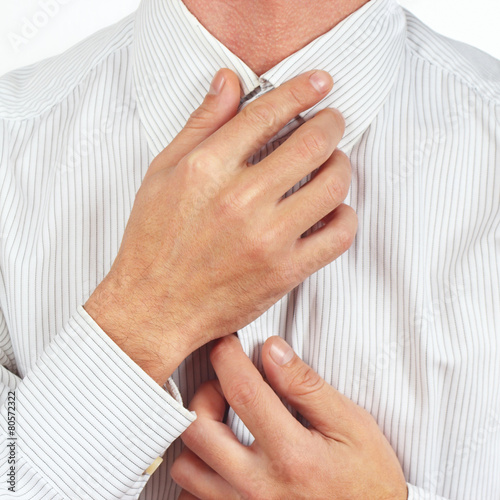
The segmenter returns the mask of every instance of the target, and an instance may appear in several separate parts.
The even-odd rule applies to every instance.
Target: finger
[[[203,499],[237,499],[236,493],[229,483],[206,464],[195,454],[190,450],[185,448],[172,465],[171,472],[172,479],[180,486],[197,498]]]
[[[250,169],[245,170],[243,174],[264,186],[265,192],[270,198],[277,202],[291,188],[302,179],[329,159],[341,139],[345,129],[345,122],[340,112],[334,109],[327,108],[322,110],[300,127],[282,144],[268,156]]]
[[[288,123],[301,112],[310,108],[326,96],[333,86],[333,79],[327,72],[320,70],[311,70],[295,77],[284,83],[277,88],[265,94],[244,108],[228,123],[221,127],[205,141],[203,146],[211,151],[215,151],[224,164],[231,164],[245,167],[247,160],[281,130]],[[310,78],[313,74],[325,78],[326,85],[323,90],[319,91],[312,85]]]
[[[226,410],[227,404],[224,398],[220,383],[216,380],[211,380],[201,385],[195,394],[188,407],[189,410],[196,412],[197,416],[203,416],[222,423]]]
[[[240,85],[238,76],[231,70],[227,68],[221,68],[214,77],[214,82],[219,74],[223,81],[223,85],[219,94],[207,93],[201,105],[193,111],[184,127],[180,132],[170,143],[152,162],[146,173],[145,178],[152,175],[161,169],[174,167],[185,156],[223,125],[236,115],[240,100]]]
[[[255,438],[261,448],[270,455],[285,443],[294,443],[304,438],[304,428],[289,412],[271,388],[264,380],[256,368],[243,350],[239,341],[235,335],[221,338],[211,351],[210,359],[218,377],[226,399],[231,407],[241,419]]]
[[[341,150],[336,150],[321,167],[315,177],[290,196],[280,201],[277,217],[287,221],[288,225],[293,228],[298,237],[337,207],[347,197],[351,179],[351,166],[348,158]]]
[[[262,350],[262,357],[265,371],[269,382],[278,394],[282,396],[308,420],[313,427],[327,437],[341,441],[350,435],[353,424],[353,419],[358,417],[357,405],[327,383],[310,367],[299,358],[285,340],[279,337],[274,336],[267,339]]]
[[[357,216],[355,211],[349,206],[342,203],[330,214],[327,214],[328,223],[311,234],[306,237],[297,240],[291,257],[294,268],[298,269],[301,281],[326,265],[333,261],[350,248],[354,240],[357,228]]]
[[[231,484],[236,487],[248,477],[249,470],[255,470],[255,456],[249,448],[241,444],[228,426],[222,423],[203,416],[199,417],[182,433],[181,438],[185,445],[205,463]]]

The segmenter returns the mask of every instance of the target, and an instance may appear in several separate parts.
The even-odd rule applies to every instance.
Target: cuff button
[[[153,474],[163,461],[163,458],[160,456],[158,456],[144,472],[143,475],[146,474],[150,475]]]

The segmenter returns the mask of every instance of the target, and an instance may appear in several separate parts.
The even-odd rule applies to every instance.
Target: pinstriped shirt
[[[296,128],[326,106],[340,109],[346,119],[346,131],[339,147],[350,155],[353,175],[347,202],[357,211],[359,223],[356,238],[348,252],[307,279],[238,334],[244,350],[261,370],[260,346],[270,335],[281,335],[325,380],[373,415],[398,456],[408,484],[410,499],[500,500],[500,275],[499,271],[500,131],[500,62],[480,51],[436,34],[393,0],[373,0],[259,77],[203,27],[180,0],[143,0],[137,12],[56,56],[0,77],[0,490],[2,498],[43,499],[114,499],[171,500],[179,494],[167,471],[180,450],[179,435],[196,417],[185,408],[198,386],[213,375],[206,346],[190,355],[162,388],[108,338],[82,306],[109,270],[117,253],[137,190],[151,161],[179,133],[191,113],[201,104],[215,71],[226,66],[238,74],[244,94],[239,109],[298,74],[311,69],[328,70],[336,84],[322,101],[297,116],[248,161],[255,165],[283,143]],[[245,445],[254,438],[231,410],[227,422]],[[158,455],[165,459],[153,475],[144,472]],[[308,177],[287,193],[298,190]]]

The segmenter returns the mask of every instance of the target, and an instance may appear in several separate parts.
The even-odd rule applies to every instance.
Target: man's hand
[[[83,306],[113,341],[158,382],[162,385],[186,356],[203,344],[236,331],[252,321],[311,274],[332,261],[349,248],[356,232],[357,218],[353,209],[342,203],[348,193],[351,171],[348,158],[336,148],[344,132],[344,122],[339,112],[332,109],[322,110],[295,131],[288,140],[257,165],[249,165],[247,159],[262,147],[292,119],[324,98],[332,86],[331,75],[322,71],[304,73],[266,94],[237,113],[240,96],[239,79],[230,69],[222,69],[226,82],[219,94],[208,94],[201,107],[192,114],[184,129],[151,164],[138,191],[119,251],[109,273]],[[291,196],[283,198],[284,193],[319,166],[317,176]],[[326,77],[326,85],[320,92],[310,82],[312,73]],[[321,219],[327,224],[304,239],[300,236]]]
[[[270,386],[263,379],[243,350],[235,335],[220,340],[211,352],[211,360],[220,382],[210,381],[201,386],[191,402],[190,409],[197,413],[198,419],[181,435],[186,447],[173,465],[171,472],[173,479],[185,490],[179,498],[220,499],[250,499],[407,500],[407,489],[405,479],[396,455],[370,414],[337,391],[295,355],[286,342],[278,337],[272,337],[264,344],[262,353],[265,372],[270,385],[310,422],[310,428],[304,427],[291,415]],[[250,447],[241,445],[229,427],[222,422],[226,407],[226,400],[256,438]]]

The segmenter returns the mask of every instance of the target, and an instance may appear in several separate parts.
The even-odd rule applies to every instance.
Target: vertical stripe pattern
[[[0,77],[0,492],[4,498],[174,500],[180,491],[169,477],[169,468],[182,447],[178,436],[196,417],[185,408],[200,384],[214,376],[206,346],[190,355],[162,388],[112,342],[81,306],[107,273],[117,253],[137,190],[152,159],[177,136],[191,113],[200,105],[218,68],[227,67],[238,73],[244,93],[240,110],[289,79],[311,69],[324,69],[334,77],[334,88],[319,104],[299,114],[248,160],[254,165],[278,148],[302,124],[326,106],[339,109],[346,119],[346,132],[339,146],[351,157],[353,176],[347,202],[356,210],[359,222],[356,238],[350,250],[303,282],[238,334],[245,351],[261,371],[260,345],[271,335],[280,335],[329,383],[373,415],[398,456],[408,484],[409,500],[500,500],[500,268],[500,62],[480,51],[437,35],[393,0],[371,0],[348,18],[259,76],[208,32],[180,0],[143,0],[137,12],[92,36],[62,54]],[[16,440],[16,492],[8,491],[8,443]],[[253,437],[232,409],[227,421],[241,442],[251,444]],[[15,436],[8,434],[8,399],[16,397]],[[142,474],[159,454],[165,459],[153,475]],[[292,194],[307,181],[306,177],[286,194]]]

